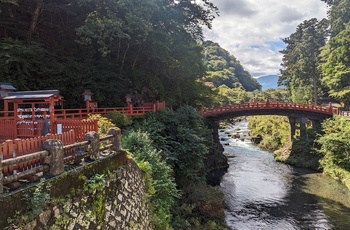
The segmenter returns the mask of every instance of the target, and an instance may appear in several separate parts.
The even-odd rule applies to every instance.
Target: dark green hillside
[[[211,22],[217,14],[217,8],[208,1],[199,4],[182,1],[178,2],[159,0],[54,0],[50,1],[40,0],[0,0],[0,82],[10,82],[19,90],[59,89],[66,100],[65,107],[75,107],[84,106],[81,94],[85,89],[90,89],[93,93],[93,100],[98,102],[99,106],[104,107],[123,105],[127,94],[131,93],[139,95],[146,100],[165,100],[169,105],[198,104],[202,100],[201,93],[205,89],[204,85],[197,82],[205,75],[205,67],[203,61],[202,47],[196,42],[203,37],[202,26],[211,27]]]
[[[223,85],[225,85],[230,88],[236,88],[241,86],[247,91],[261,90],[261,85],[252,77],[248,71],[246,71],[237,59],[227,51],[219,46],[219,44],[211,41],[207,41],[203,43],[205,54],[205,62],[208,71],[207,76],[205,80],[208,81],[213,82],[216,87]]]

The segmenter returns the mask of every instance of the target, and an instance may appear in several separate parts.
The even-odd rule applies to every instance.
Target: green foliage
[[[137,163],[143,172],[144,178],[149,196],[151,201],[151,219],[155,229],[168,229],[170,228],[169,224],[171,219],[171,210],[175,203],[175,198],[179,197],[179,195],[172,174],[172,170],[162,158],[160,151],[153,146],[153,142],[147,133],[139,131],[130,131],[123,134],[122,147],[129,150],[133,158]]]
[[[96,191],[102,191],[104,189],[106,181],[106,176],[104,175],[95,174],[95,175],[86,181],[86,185],[88,192],[93,193]]]
[[[161,149],[163,152],[158,152],[159,156],[167,162],[167,165],[172,167],[177,185],[181,192],[182,196],[178,198],[170,211],[171,221],[171,227],[175,229],[225,229],[223,215],[223,197],[221,192],[215,188],[205,185],[206,168],[204,163],[206,155],[210,146],[211,134],[207,127],[198,113],[191,106],[186,106],[173,111],[168,110],[150,114],[147,115],[145,119],[136,125],[139,134],[135,133],[139,136],[138,141],[132,141],[128,138],[124,139],[123,144],[127,143],[129,150],[133,153],[139,151],[142,145],[146,149],[150,148]],[[160,212],[157,216],[153,216],[153,222],[157,223],[167,216],[159,215],[166,212]],[[154,182],[155,196],[160,188]],[[142,152],[135,155],[138,158],[146,154]],[[143,143],[150,138],[153,140],[147,144]],[[151,149],[146,152],[150,154],[153,150]],[[154,169],[154,164],[148,160],[152,165]]]
[[[350,174],[350,147],[349,143],[350,131],[349,121],[344,117],[338,116],[334,116],[334,117],[323,122],[322,126],[324,134],[318,138],[317,142],[321,145],[321,149],[317,151],[324,157],[320,161],[323,168],[323,172],[328,175],[329,175],[335,179],[340,181],[344,184],[350,189],[350,180],[349,182]]]
[[[234,88],[241,88],[247,91],[252,91],[257,89],[261,90],[261,85],[246,71],[244,69],[236,58],[228,53],[229,52],[221,48],[218,44],[211,41],[205,41],[203,44],[204,48],[205,58],[205,62],[208,70],[207,77],[205,77],[204,81],[208,81],[213,83],[217,87],[224,85],[231,89]]]
[[[0,75],[1,81],[12,82],[18,90],[59,89],[64,98],[70,98],[64,105],[68,107],[83,107],[83,102],[81,94],[85,89],[90,89],[94,94],[93,99],[102,107],[112,107],[124,105],[125,101],[125,95],[135,91],[149,101],[166,100],[169,106],[187,104],[195,105],[204,104],[209,90],[198,81],[205,75],[205,68],[203,62],[202,47],[196,42],[202,39],[202,26],[211,27],[211,23],[218,10],[210,1],[180,1],[176,2],[159,0],[146,1],[138,0],[88,0],[44,1],[35,28],[31,28],[32,17],[35,13],[38,1],[28,1],[4,0],[0,2],[1,7],[0,50]],[[32,35],[31,42],[28,42],[28,34]]]
[[[326,44],[327,31],[328,21],[324,19],[319,22],[315,19],[306,20],[297,27],[296,31],[287,38],[282,40],[287,44],[286,50],[280,51],[283,55],[282,63],[283,69],[281,69],[281,76],[279,77],[278,84],[286,86],[290,94],[290,99],[295,102],[313,103],[318,104],[319,102],[318,98],[322,94],[321,81],[321,75],[320,71],[317,67],[320,62],[319,56],[320,52],[320,48]]]
[[[350,42],[349,35],[350,37],[350,23],[348,23],[344,29],[338,34],[332,37],[329,43],[324,49],[322,54],[325,58],[325,62],[322,66],[323,74],[323,83],[329,87],[329,95],[334,98],[345,104],[345,107],[349,108],[350,104],[350,65],[350,50],[349,46]]]
[[[107,118],[114,124],[118,127],[122,128],[128,126],[132,124],[132,119],[131,117],[126,115],[126,114],[114,111],[109,111],[106,115]]]
[[[100,223],[105,220],[103,219],[105,212],[105,205],[106,199],[104,196],[104,191],[106,183],[106,176],[104,175],[96,174],[90,178],[86,180],[84,187],[90,194],[94,195],[94,197],[92,205],[92,213],[96,218],[96,220]]]
[[[318,143],[321,145],[321,149],[318,151],[324,156],[321,163],[324,168],[328,168],[334,165],[344,169],[345,170],[350,171],[350,144],[349,140],[350,136],[350,128],[349,121],[344,117],[338,116],[334,116],[333,119],[329,119],[325,121],[322,125],[324,133],[325,134],[318,139]]]
[[[156,113],[148,114],[145,120],[139,124],[139,128],[149,133],[157,149],[163,150],[163,154],[167,161],[173,168],[178,185],[181,187],[194,182],[205,181],[206,169],[204,163],[205,156],[208,152],[208,147],[211,139],[210,132],[204,123],[198,112],[189,106],[184,106],[175,111],[165,110],[167,111],[160,111]]]
[[[85,120],[98,120],[98,133],[100,136],[104,136],[108,134],[109,129],[115,127],[115,124],[113,123],[107,118],[99,114],[89,114],[88,118]]]
[[[1,81],[11,82],[17,90],[35,90],[59,87],[58,83],[62,72],[62,66],[56,59],[43,45],[37,42],[32,42],[30,43],[10,38],[6,38],[1,41],[0,46],[0,77]]]
[[[225,85],[220,85],[222,86],[218,87],[219,96],[218,100],[221,105],[236,103],[247,102],[250,100],[248,96],[248,93],[240,86],[233,88],[229,88]]]
[[[222,192],[218,188],[212,187],[208,185],[202,184],[197,184],[188,185],[183,191],[184,195],[179,206],[176,207],[174,211],[174,220],[172,225],[174,229],[199,229],[197,230],[206,229],[221,229],[223,230],[227,228],[224,224],[224,198]]]
[[[282,148],[284,144],[288,142],[289,138],[289,132],[290,134],[289,127],[288,118],[281,116],[254,116],[249,118],[249,123],[250,135],[253,136],[258,134],[262,135],[263,138],[259,145],[260,146],[266,149],[272,150],[276,150]]]
[[[268,89],[263,91],[255,90],[252,92],[248,92],[248,98],[249,96],[250,100],[254,100],[257,102],[266,102],[266,100],[274,101],[279,102],[284,102],[288,101],[289,95],[288,90],[284,88],[280,88],[276,89]]]
[[[26,194],[25,195],[25,199],[27,203],[30,213],[30,220],[28,221],[32,220],[41,213],[47,204],[49,204],[51,199],[50,194],[50,190],[51,186],[49,183],[48,184],[44,178],[42,178],[39,183],[35,185],[35,187],[34,191],[32,195]]]

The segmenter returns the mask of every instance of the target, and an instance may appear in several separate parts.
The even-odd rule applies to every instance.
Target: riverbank
[[[243,138],[232,138],[233,134],[239,133],[241,137],[248,133],[247,122],[244,124],[238,123],[234,126],[220,131],[220,138],[225,149],[225,154],[228,158],[230,166],[221,183],[222,190],[225,194],[226,206],[226,220],[229,229],[346,229],[350,224],[350,218],[348,214],[350,211],[350,193],[344,186],[328,177],[314,171],[306,169],[297,168],[275,161],[272,153],[261,149],[251,143],[249,137]]]
[[[328,119],[322,123],[322,129],[316,130],[308,127],[306,136],[303,140],[297,138],[291,142],[285,138],[289,135],[289,128],[286,118],[282,118],[277,116],[262,116],[257,117],[252,117],[249,121],[249,126],[251,129],[251,135],[262,134],[263,140],[258,146],[274,152],[274,158],[278,161],[295,166],[312,169],[323,173],[344,184],[350,189],[350,163],[349,158],[350,146],[348,145],[350,133],[350,128],[349,121],[345,118],[341,116],[334,116],[332,119]]]

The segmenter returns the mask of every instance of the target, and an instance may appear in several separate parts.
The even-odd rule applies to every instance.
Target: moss
[[[73,197],[79,197],[84,191],[84,185],[85,181],[84,178],[90,178],[96,174],[108,174],[127,164],[132,161],[126,157],[126,152],[122,151],[120,153],[98,161],[91,162],[83,167],[79,167],[73,170],[68,171],[54,178],[47,180],[51,185],[50,196],[54,204],[57,204]],[[18,191],[7,194],[0,198],[0,229],[3,229],[9,225],[8,220],[17,221],[19,216],[25,216],[28,212],[28,207],[26,202],[24,199],[26,194],[33,194],[35,187],[34,182],[32,186]],[[100,198],[95,200],[94,208],[96,215],[99,220],[103,219],[105,205],[106,201],[101,193]]]

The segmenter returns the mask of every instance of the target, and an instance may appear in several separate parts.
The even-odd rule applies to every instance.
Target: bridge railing
[[[202,109],[201,112],[202,116],[207,116],[211,115],[220,114],[224,112],[245,111],[250,110],[265,109],[263,110],[270,109],[280,109],[299,110],[315,112],[332,115],[333,114],[339,114],[338,108],[335,108],[331,106],[325,107],[313,105],[300,104],[296,103],[284,102],[271,102],[267,101],[263,103],[252,102],[250,103],[245,103],[225,105],[218,107],[211,108],[207,109]]]
[[[101,137],[95,132],[88,132],[85,137],[83,142],[74,142],[74,131],[60,135],[48,135],[50,136],[23,140],[18,139],[14,141],[7,141],[0,145],[0,194],[2,194],[5,187],[12,189],[18,188],[21,184],[19,181],[25,179],[30,182],[33,178],[37,178],[39,173],[44,173],[44,176],[57,176],[63,172],[65,164],[80,163],[84,158],[99,159],[101,151],[109,150],[115,152],[120,151],[120,143],[121,133],[119,129],[110,129],[107,136]],[[100,142],[105,143],[100,145]]]

